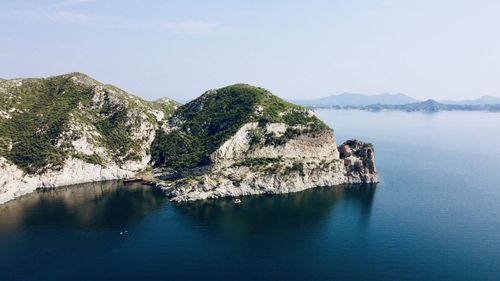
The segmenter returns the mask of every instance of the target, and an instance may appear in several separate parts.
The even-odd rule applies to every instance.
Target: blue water
[[[244,198],[240,206],[233,205],[232,200],[209,201],[175,205],[169,202],[156,192],[141,184],[126,185],[116,182],[82,185],[31,195],[0,207],[0,280],[305,280],[500,280],[500,114],[469,112],[445,112],[436,114],[318,110],[317,114],[335,129],[338,142],[355,137],[374,143],[381,184],[320,188],[295,194]]]

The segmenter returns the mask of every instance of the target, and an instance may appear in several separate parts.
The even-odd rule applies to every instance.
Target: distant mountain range
[[[317,99],[302,99],[292,100],[292,102],[298,104],[306,106],[314,106],[312,107],[321,106],[365,106],[375,104],[387,104],[398,105],[418,102],[420,101],[416,99],[403,94],[390,94],[386,93],[374,95],[367,95],[351,93],[344,93],[337,95],[333,95]]]
[[[401,93],[395,94],[390,94],[386,93],[373,95],[369,95],[350,93],[343,93],[338,95],[333,95],[316,99],[300,99],[292,100],[292,102],[300,105],[313,107],[352,106],[359,107],[373,105],[402,105],[421,102],[422,101]],[[457,101],[449,100],[439,100],[438,103],[448,105],[485,105],[500,104],[500,98],[491,96],[483,96],[479,98],[472,100]]]
[[[434,100],[428,100],[422,102],[406,104],[404,105],[385,105],[379,104],[360,107],[350,107],[363,110],[372,111],[395,110],[399,110],[409,112],[422,111],[427,112],[450,111],[483,111],[500,112],[500,104],[445,104],[438,102]]]
[[[334,95],[317,99],[299,99],[291,101],[304,106],[315,108],[359,109],[372,111],[391,110],[416,111],[436,112],[439,111],[500,111],[500,98],[491,96],[484,96],[477,99],[460,101],[446,100],[436,101],[431,99],[424,101],[419,100],[403,94],[388,94],[368,95],[348,93]]]
[[[460,101],[446,100],[440,100],[439,102],[444,104],[457,105],[483,105],[500,104],[500,99],[499,97],[487,96],[483,96],[477,99]]]

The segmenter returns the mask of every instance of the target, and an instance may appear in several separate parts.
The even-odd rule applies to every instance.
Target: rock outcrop
[[[340,146],[339,145],[340,157],[344,162],[346,175],[349,180],[349,183],[370,182],[377,182],[378,180],[374,158],[374,150],[371,144],[362,142],[357,140],[349,140]]]

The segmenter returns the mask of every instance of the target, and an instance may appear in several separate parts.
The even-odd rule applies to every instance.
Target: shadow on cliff
[[[238,205],[234,204],[234,198],[191,202],[174,205],[174,210],[181,215],[204,225],[211,229],[216,233],[227,233],[234,236],[249,235],[280,235],[291,229],[310,228],[321,224],[332,217],[332,213],[340,206],[349,208],[349,213],[359,214],[359,218],[355,218],[363,228],[369,221],[376,188],[376,184],[367,184],[363,185],[345,185],[333,187],[322,187],[291,194],[242,197],[242,204]]]
[[[110,228],[127,224],[134,220],[138,220],[157,209],[166,202],[165,198],[149,187],[139,184],[130,184],[126,185],[118,181],[102,182],[76,185],[43,191],[37,191],[31,194],[0,206],[0,229],[5,233],[21,228],[51,227],[55,229],[64,229],[75,228],[89,231]]]

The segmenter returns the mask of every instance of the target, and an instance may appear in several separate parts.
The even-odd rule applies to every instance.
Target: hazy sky
[[[183,0],[176,1],[96,0],[12,1],[0,0],[0,78],[40,77],[76,71],[84,72],[103,82],[116,85],[134,94],[150,99],[166,96],[183,101],[201,95],[205,90],[240,82],[248,83],[264,87],[284,98],[312,98],[345,92],[367,93],[400,92],[419,98],[443,98],[462,99],[488,95],[500,96],[500,0],[379,0],[281,1],[263,0],[245,1],[225,0],[203,1]]]

